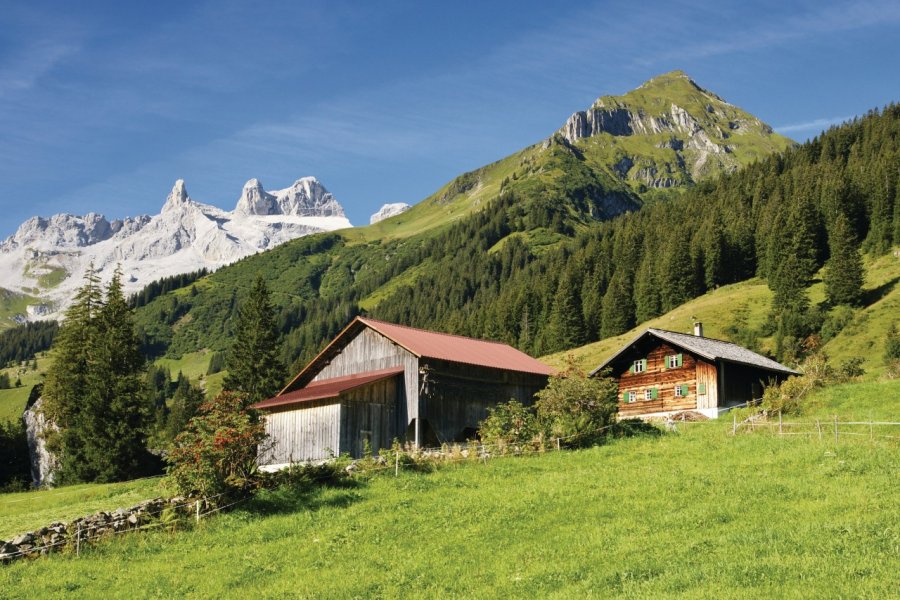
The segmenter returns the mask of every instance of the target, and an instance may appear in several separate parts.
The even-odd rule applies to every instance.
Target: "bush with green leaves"
[[[802,412],[804,407],[804,401],[809,393],[828,384],[838,382],[838,377],[834,370],[829,366],[827,356],[823,353],[819,352],[809,356],[800,367],[802,375],[792,376],[778,384],[769,385],[764,391],[761,405],[764,411],[769,414],[798,414]]]
[[[489,416],[480,425],[480,434],[483,443],[495,445],[501,448],[520,446],[531,443],[534,441],[539,432],[536,418],[532,410],[516,400],[512,399],[507,402],[488,409]]]
[[[569,369],[550,378],[547,386],[537,394],[536,413],[540,427],[548,438],[569,438],[569,445],[590,445],[606,434],[610,426],[616,422],[618,406],[618,383],[608,376],[590,377],[570,363]]]
[[[192,496],[215,497],[213,503],[221,503],[223,498],[241,496],[258,487],[260,481],[257,465],[257,448],[267,439],[264,426],[250,409],[244,408],[244,402],[236,393],[222,392],[214,399],[201,405],[198,413],[189,421],[185,430],[176,437],[172,448],[166,459],[168,463],[168,473],[179,493]]]

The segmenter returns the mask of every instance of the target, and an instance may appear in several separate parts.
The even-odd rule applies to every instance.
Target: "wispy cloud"
[[[79,49],[78,45],[45,40],[33,43],[0,65],[0,98],[32,88],[41,77],[66,58],[76,53]]]
[[[823,130],[828,127],[847,121],[853,118],[852,116],[840,116],[842,117],[821,118],[806,122],[777,126],[773,128],[780,133],[788,133],[801,132],[813,130]]]

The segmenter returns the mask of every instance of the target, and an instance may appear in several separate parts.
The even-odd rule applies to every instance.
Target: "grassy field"
[[[32,388],[36,384],[42,382],[45,363],[43,356],[38,356],[38,371],[16,367],[0,369],[0,371],[9,375],[11,383],[15,383],[16,379],[20,377],[22,385],[8,389],[0,389],[0,421],[8,421],[20,418]]]
[[[263,597],[583,597],[800,598],[823,597],[886,598],[897,593],[900,507],[896,501],[899,450],[896,440],[847,439],[836,446],[829,439],[779,438],[762,432],[731,437],[730,420],[681,425],[675,434],[618,440],[604,447],[441,468],[430,474],[402,473],[400,477],[381,476],[355,486],[272,492],[186,532],[122,536],[76,556],[62,555],[0,568],[0,588],[10,597],[66,594],[75,597],[231,597],[258,594]],[[809,417],[834,413],[861,418],[874,413],[895,419],[900,411],[900,382],[866,383],[831,388],[813,398]],[[59,495],[58,509],[69,508]]]

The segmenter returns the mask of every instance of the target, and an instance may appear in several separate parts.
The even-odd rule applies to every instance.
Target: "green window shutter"
[[[623,403],[627,403],[628,401],[628,392],[624,392],[622,395],[622,399]]]
[[[632,364],[629,368],[629,373],[633,373],[632,374],[635,372],[634,369],[634,365],[632,362]]]
[[[677,353],[677,366],[680,367],[683,365],[683,354],[679,353],[678,355]]]
[[[663,370],[666,370],[668,367],[669,356],[664,356],[663,359]]]
[[[699,383],[698,386],[698,394],[702,395],[707,393],[706,392],[706,384],[704,383]]]
[[[658,398],[658,389],[657,387],[653,387],[651,390],[651,399],[655,400],[656,399]]]
[[[643,371],[646,372],[647,370],[647,366],[648,362],[647,359],[642,359],[642,363]]]
[[[688,386],[689,385],[686,384],[682,385],[682,394],[683,396],[687,396],[688,394]]]

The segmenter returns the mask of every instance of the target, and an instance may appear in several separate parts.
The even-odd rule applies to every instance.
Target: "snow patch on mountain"
[[[24,314],[13,316],[17,320],[59,317],[70,303],[86,269],[92,263],[103,281],[109,279],[118,264],[123,270],[123,286],[126,293],[133,293],[159,278],[206,268],[213,270],[247,256],[309,234],[351,227],[342,207],[317,179],[305,176],[286,189],[267,192],[258,180],[252,179],[245,185],[234,211],[229,212],[214,206],[194,201],[189,195],[183,180],[176,182],[158,215],[111,221],[93,212],[83,216],[60,214],[47,218],[35,217],[23,223],[15,233],[0,244],[0,285],[14,294],[31,298]]]
[[[374,224],[386,219],[400,214],[408,210],[411,206],[405,203],[390,203],[382,205],[378,212],[370,216],[370,224]]]

